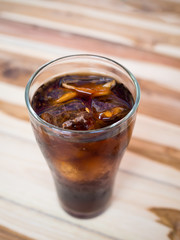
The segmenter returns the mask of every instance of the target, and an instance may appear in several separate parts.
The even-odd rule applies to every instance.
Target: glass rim
[[[140,88],[138,83],[136,79],[132,73],[125,67],[119,63],[114,60],[110,59],[110,58],[98,55],[90,54],[76,54],[72,55],[69,55],[57,58],[42,65],[33,73],[28,82],[25,89],[25,101],[29,112],[37,121],[46,126],[49,128],[63,132],[74,133],[86,134],[91,133],[100,133],[114,128],[121,125],[129,119],[135,112],[139,105],[140,99]],[[50,65],[60,60],[69,59],[67,58],[72,58],[75,57],[90,57],[95,58],[101,60],[105,60],[112,63],[125,70],[125,71],[131,79],[133,81],[136,91],[136,98],[134,104],[132,108],[126,116],[118,121],[108,126],[102,128],[90,130],[75,130],[65,129],[51,124],[45,121],[41,118],[38,115],[34,110],[31,105],[29,97],[29,93],[31,85],[36,76],[45,68]]]

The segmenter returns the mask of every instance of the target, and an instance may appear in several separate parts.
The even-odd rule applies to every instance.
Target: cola
[[[134,103],[133,97],[127,88],[121,83],[116,82],[116,80],[106,76],[90,75],[68,75],[61,77],[57,77],[39,87],[34,96],[32,102],[32,106],[36,113],[45,121],[61,128],[73,130],[90,130],[102,128],[112,124],[123,118],[131,109]]]
[[[120,160],[128,144],[131,137],[134,121],[126,119],[134,104],[134,99],[130,91],[119,81],[109,76],[94,74],[77,74],[57,76],[43,84],[37,89],[32,98],[31,104],[41,124],[37,125],[32,123],[36,138],[52,172],[58,194],[62,207],[70,214],[76,217],[85,218],[93,217],[104,211],[110,203],[116,172],[117,172]],[[120,123],[122,127],[118,127]]]

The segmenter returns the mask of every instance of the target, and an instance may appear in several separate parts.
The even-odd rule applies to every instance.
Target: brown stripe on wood
[[[128,150],[138,154],[146,157],[152,160],[169,166],[176,169],[176,170],[180,170],[180,151],[174,148],[166,146],[163,146],[159,144],[147,141],[142,139],[136,138],[135,137],[131,139],[130,144],[128,147]]]
[[[180,125],[180,93],[176,91],[171,89],[171,90],[157,83],[153,83],[149,81],[138,79],[139,84],[140,82],[141,92],[141,100],[139,108],[139,112],[146,115],[159,119],[163,119],[163,121],[165,121],[178,125]]]
[[[25,87],[30,77],[41,65],[45,63],[46,62],[41,59],[33,58],[28,56],[28,58],[25,56],[12,53],[9,53],[2,51],[0,53],[0,81],[6,82],[12,84],[20,86]]]
[[[96,15],[90,16],[84,15],[82,12],[80,13],[73,12],[73,8],[68,10],[62,10],[61,8],[51,9],[43,8],[43,6],[39,7],[38,6],[26,5],[11,2],[11,8],[9,3],[2,2],[1,5],[1,11],[4,12],[20,14],[28,16],[37,18],[37,21],[31,22],[37,26],[38,26],[38,19],[43,20],[49,20],[53,22],[57,24],[58,23],[62,23],[67,25],[67,32],[68,30],[68,24],[72,27],[77,27],[77,26],[82,28],[82,35],[84,35],[83,28],[87,30],[93,29],[92,30],[100,33],[101,32],[109,33],[110,35],[113,34],[120,37],[124,37],[134,42],[135,46],[142,49],[153,50],[153,46],[160,44],[168,44],[172,45],[179,46],[180,38],[179,36],[159,31],[157,35],[156,27],[154,30],[146,29],[146,27],[142,27],[137,24],[137,26],[125,24],[120,21],[118,22],[111,22],[110,19],[102,19],[96,18]],[[16,21],[16,17],[14,17],[13,21]],[[168,28],[171,29],[171,24]],[[53,24],[52,22],[52,28]]]
[[[143,61],[180,68],[180,63],[178,58],[168,56],[164,57],[163,55],[145,50],[142,49],[141,46],[135,48],[135,47],[126,46],[122,44],[114,43],[104,40],[99,40],[92,37],[86,37],[81,35],[69,33],[62,31],[55,30],[43,27],[36,26],[30,24],[26,24],[13,21],[1,18],[0,25],[0,32],[4,34],[20,37],[26,39],[30,39],[63,47],[66,47],[71,49],[73,48],[77,50],[82,50],[88,52],[92,52],[97,54],[106,55],[110,55],[123,58],[132,59],[139,61]]]
[[[139,1],[141,2],[135,1],[125,1],[125,2],[117,0],[113,0],[113,4],[109,1],[100,1],[96,2],[92,1],[72,1],[74,0],[69,1],[61,0],[62,1],[56,0],[58,1],[53,1],[53,3],[57,2],[57,5],[50,4],[52,8],[48,10],[53,10],[60,11],[63,16],[68,16],[77,14],[78,15],[80,11],[77,11],[77,5],[82,10],[81,14],[84,15],[84,12],[87,10],[86,18],[88,15],[89,17],[88,10],[95,11],[96,15],[98,15],[98,11],[105,14],[114,14],[123,16],[127,17],[129,16],[143,21],[145,19],[146,21],[149,20],[153,23],[163,23],[164,21],[159,17],[158,13],[165,15],[172,12],[177,14],[177,23],[180,11],[179,3],[172,2],[170,3],[162,0],[161,4],[157,4],[157,1],[145,2]],[[49,7],[43,5],[39,6],[31,2],[31,4],[23,4],[29,8],[29,6],[34,7],[40,7],[46,9]],[[174,26],[174,22],[169,21],[168,24]],[[13,1],[7,4],[12,5]],[[61,3],[64,8],[66,9],[61,8]],[[47,3],[51,3],[48,0]],[[112,21],[109,18],[108,21]],[[18,3],[14,3],[17,5]],[[9,9],[11,8],[9,5]]]
[[[148,209],[155,214],[158,218],[157,222],[158,222],[172,229],[169,233],[168,236],[171,240],[179,240],[180,238],[180,211],[175,209],[165,208],[153,208],[155,207]]]
[[[35,240],[32,238],[28,237],[24,235],[14,231],[8,228],[1,225],[0,226],[0,239],[3,240]]]
[[[180,101],[180,96],[179,91],[176,91],[168,88],[158,83],[154,82],[148,81],[145,79],[138,78],[138,81],[140,85],[141,91],[150,96],[154,94],[157,95],[164,97],[168,97],[176,99],[178,101]],[[173,78],[172,81],[173,83]]]
[[[10,103],[0,100],[0,111],[1,111],[6,114],[12,117],[13,117],[23,120],[27,121],[29,120],[28,113],[25,107]]]
[[[176,3],[172,1],[156,0],[147,1],[137,0],[126,0],[126,4],[133,7],[137,9],[141,12],[148,13],[155,12],[159,12],[173,13],[171,12],[178,14],[180,13],[180,6],[178,2]],[[117,1],[119,0],[115,0]]]
[[[113,0],[113,4],[109,1],[99,0],[95,2],[96,1],[88,0],[85,1],[81,0],[76,0],[76,4],[78,4],[78,6],[94,7],[95,9],[106,10],[111,10],[114,12],[121,13],[123,12],[130,13],[131,17],[133,15],[140,17],[139,16],[145,15],[147,19],[148,18],[153,18],[155,14],[156,13],[157,13],[156,17],[158,18],[158,13],[164,13],[162,14],[171,13],[175,13],[179,14],[180,12],[179,2],[174,2],[170,0],[169,1],[159,0],[144,1],[140,0],[127,0],[125,1]],[[74,0],[68,0],[68,3],[74,3]],[[67,3],[67,1],[65,0],[61,0],[61,2],[63,2]],[[59,2],[59,0],[53,0],[53,2]]]

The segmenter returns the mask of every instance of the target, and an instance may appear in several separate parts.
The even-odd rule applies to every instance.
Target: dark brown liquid
[[[96,76],[82,75],[78,76],[72,75],[74,76],[66,76],[55,79],[40,87],[34,96],[32,104],[33,108],[40,117],[47,122],[59,127],[66,129],[77,130],[90,130],[105,127],[121,119],[131,110],[133,103],[133,99],[131,94],[128,89],[124,87],[124,85],[116,82],[111,78],[103,76]]]
[[[107,206],[112,193],[112,189],[115,176],[121,158],[127,146],[132,132],[133,122],[124,129],[114,136],[99,140],[94,139],[90,141],[73,142],[65,140],[60,137],[49,134],[45,128],[38,129],[34,129],[37,140],[53,174],[59,198],[64,209],[71,214],[77,217],[91,217],[96,215],[103,211]],[[122,84],[117,82],[113,79],[106,76],[93,75],[84,75],[76,75],[59,77],[48,82],[40,87],[36,92],[32,100],[32,106],[36,113],[45,121],[53,125],[66,129],[84,131],[102,128],[110,125],[126,116],[131,109],[134,103],[132,95],[126,87]]]

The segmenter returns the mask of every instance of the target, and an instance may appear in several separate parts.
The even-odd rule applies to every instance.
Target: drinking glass
[[[138,83],[132,73],[120,64],[108,58],[94,55],[85,54],[81,55],[72,55],[56,59],[40,67],[31,77],[26,87],[25,94],[25,98],[29,114],[32,127],[38,144],[48,164],[52,174],[62,208],[69,214],[79,218],[89,218],[94,217],[102,213],[110,204],[115,179],[120,161],[127,147],[131,137],[135,121],[140,98],[140,89]],[[33,96],[39,87],[56,77],[67,75],[85,74],[92,75],[106,75],[123,84],[132,94],[134,101],[134,105],[128,114],[122,119],[106,127],[98,129],[84,131],[64,129],[47,123],[36,114],[31,105]]]

